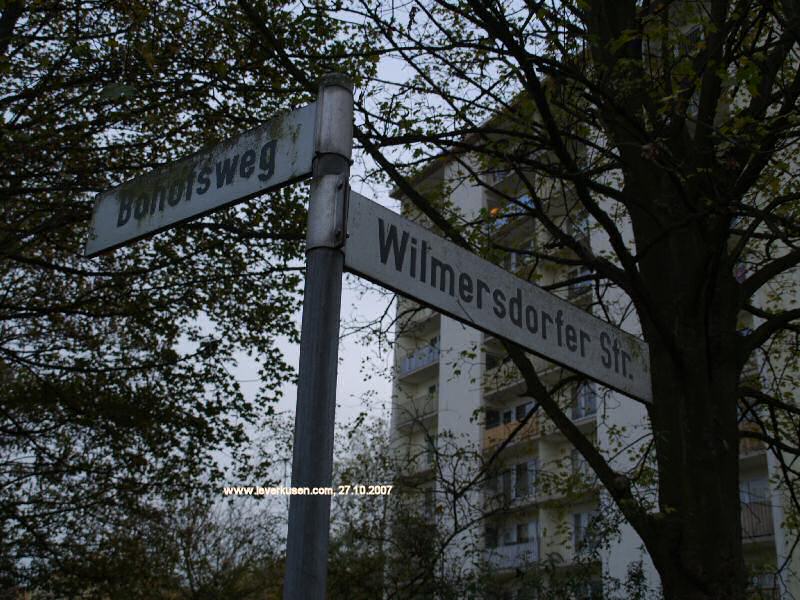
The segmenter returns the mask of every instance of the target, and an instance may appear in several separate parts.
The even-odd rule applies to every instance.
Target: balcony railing
[[[416,424],[423,425],[437,413],[438,407],[438,395],[434,393],[428,393],[413,398],[398,402],[395,407],[397,413],[396,422],[399,429],[407,428]]]
[[[748,539],[770,537],[774,535],[774,529],[770,504],[759,502],[751,502],[741,504],[741,520],[742,534],[743,538]]]
[[[764,451],[766,447],[763,441],[759,439],[748,437],[742,437],[739,442],[740,444],[740,455],[746,455]],[[761,428],[758,424],[748,421],[742,421],[739,425],[740,431],[749,431],[760,432]]]
[[[485,559],[488,565],[494,569],[512,569],[524,567],[538,561],[539,559],[539,541],[537,537],[526,542],[489,548],[485,549]]]
[[[502,424],[487,430],[484,433],[484,441],[483,445],[484,449],[489,449],[494,447],[506,440],[514,429],[519,425],[519,421],[513,421],[509,423]],[[529,440],[539,435],[539,422],[535,415],[530,420],[514,437],[511,444],[514,444]]]
[[[399,368],[401,378],[438,363],[440,355],[440,351],[438,347],[432,346],[426,346],[407,355],[401,362]]]

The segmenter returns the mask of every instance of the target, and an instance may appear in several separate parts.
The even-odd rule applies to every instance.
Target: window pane
[[[487,548],[496,548],[498,540],[497,537],[497,529],[493,527],[487,527],[485,531],[485,542]]]
[[[529,541],[528,532],[528,523],[517,524],[517,543],[525,543]]]
[[[527,463],[521,463],[515,466],[516,481],[515,484],[515,497],[526,497],[529,492],[529,480],[528,467]]]

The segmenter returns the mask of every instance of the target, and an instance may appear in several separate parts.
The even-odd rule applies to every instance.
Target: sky
[[[358,325],[386,316],[383,322],[388,323],[394,315],[394,295],[354,275],[344,274],[341,310],[336,418],[337,429],[346,429],[363,411],[372,417],[388,419],[390,414],[392,382],[393,349],[385,344],[351,332]],[[373,183],[365,173],[371,166],[358,159],[354,150],[355,161],[351,169],[350,185],[353,190],[399,213],[399,203],[389,197],[389,189]],[[242,353],[237,367],[233,371],[246,397],[253,398],[258,388],[258,365]],[[379,78],[385,81],[401,81],[407,78],[402,63],[384,57],[379,66]],[[282,389],[283,395],[276,407],[293,425],[296,401],[296,385],[287,383]],[[297,370],[299,362],[299,345],[282,338],[278,343],[286,361]],[[298,311],[294,316],[296,327],[300,330],[302,312]]]
[[[352,331],[360,324],[378,319],[390,308],[389,314],[393,316],[392,294],[351,274],[345,274],[343,283],[337,387],[336,425],[343,427],[350,423],[362,412],[366,412],[371,416],[388,416],[391,398],[391,366],[393,362],[392,348]],[[259,385],[257,364],[242,354],[234,371],[245,395],[252,398]],[[287,384],[283,386],[283,396],[276,409],[294,415],[296,400],[296,385]],[[283,338],[278,342],[287,362],[297,370],[299,362],[299,346]],[[355,190],[396,211],[397,205],[385,193],[381,194],[363,187],[354,180],[353,185]],[[299,332],[303,312],[298,311],[294,316],[296,326]]]
[[[393,295],[355,276],[346,274],[344,279],[341,312],[336,421],[337,426],[344,426],[365,411],[371,415],[388,417],[391,403],[391,366],[393,362],[392,348],[380,345],[374,339],[365,343],[363,336],[347,334],[356,324],[376,319],[385,313]],[[352,166],[350,183],[353,190],[399,213],[399,203],[390,198],[388,189],[370,183],[365,174],[367,167],[362,161],[356,160]],[[245,394],[253,395],[258,385],[257,365],[243,357],[235,372]],[[385,81],[402,81],[409,76],[403,70],[404,64],[385,56],[379,65],[378,78]],[[283,396],[278,405],[278,410],[292,413],[292,421],[296,402],[296,385],[284,385]],[[288,363],[297,369],[299,361],[299,346],[284,339],[279,343]],[[301,311],[295,315],[296,327],[300,331]],[[394,316],[394,303],[388,315]]]

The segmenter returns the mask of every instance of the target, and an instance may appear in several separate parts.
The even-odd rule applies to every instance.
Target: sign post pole
[[[330,487],[332,482],[333,446],[341,292],[344,261],[345,219],[352,140],[353,114],[353,82],[344,75],[332,74],[322,77],[318,94],[315,139],[315,153],[308,222],[305,287],[303,305],[292,473],[292,487]],[[331,496],[326,495],[292,495],[290,499],[286,565],[283,600],[323,600],[325,596]]]

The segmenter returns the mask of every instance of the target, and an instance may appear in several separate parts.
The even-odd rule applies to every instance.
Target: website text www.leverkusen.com
[[[390,495],[394,485],[373,485],[355,484],[353,485],[340,485],[336,487],[306,487],[284,486],[270,486],[266,487],[256,486],[223,486],[223,496],[281,496],[304,495],[322,495],[326,496],[347,495]]]

